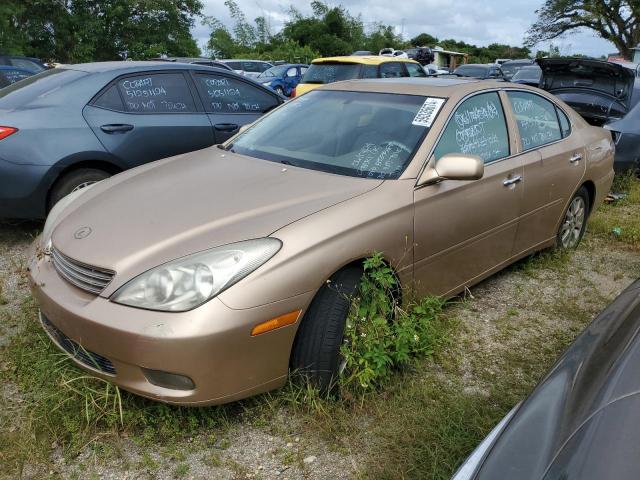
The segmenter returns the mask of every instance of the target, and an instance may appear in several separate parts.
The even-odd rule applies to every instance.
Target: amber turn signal
[[[267,321],[261,323],[257,325],[252,329],[251,336],[254,336],[265,333],[284,326],[294,324],[297,320],[300,314],[301,310],[298,310],[279,316]]]

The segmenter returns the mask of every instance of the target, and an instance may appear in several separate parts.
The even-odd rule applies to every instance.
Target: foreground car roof
[[[455,77],[449,78],[421,78],[403,77],[399,78],[347,80],[324,85],[318,89],[385,93],[419,95],[424,96],[449,97],[455,93],[463,94],[484,89],[496,88],[496,82],[491,80],[484,81],[479,79]],[[508,84],[501,82],[499,87],[503,87]],[[513,87],[520,88],[523,86],[514,84]]]

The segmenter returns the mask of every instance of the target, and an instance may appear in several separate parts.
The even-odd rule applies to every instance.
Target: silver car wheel
[[[579,243],[586,216],[586,205],[584,199],[578,195],[572,201],[566,213],[560,233],[561,239],[561,244],[563,248],[575,248]]]
[[[73,188],[72,192],[74,192],[81,189],[93,184],[98,183],[97,181],[88,181],[80,184]]]

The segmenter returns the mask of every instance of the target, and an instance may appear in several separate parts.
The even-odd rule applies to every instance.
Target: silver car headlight
[[[260,238],[222,246],[175,260],[156,267],[138,276],[121,287],[112,297],[112,301],[125,305],[158,311],[179,312],[190,310],[199,306],[211,299],[261,266],[278,252],[282,244],[280,240],[272,238]]]

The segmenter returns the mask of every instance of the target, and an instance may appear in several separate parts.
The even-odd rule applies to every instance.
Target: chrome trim
[[[51,257],[54,268],[60,276],[73,285],[83,290],[96,294],[100,294],[109,284],[116,272],[87,265],[67,257],[52,246],[51,253]]]

